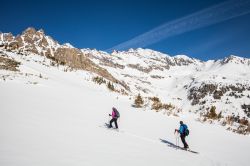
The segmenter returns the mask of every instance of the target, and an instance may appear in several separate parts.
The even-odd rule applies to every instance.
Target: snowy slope
[[[137,50],[131,49],[127,51],[115,51],[110,54],[101,51],[85,49],[81,51],[86,54],[97,64],[108,70],[112,75],[128,84],[133,95],[140,93],[144,97],[151,97],[155,96],[159,97],[162,101],[170,103],[186,112],[187,111],[198,112],[196,111],[204,112],[213,105],[216,106],[218,112],[222,111],[225,116],[233,113],[238,114],[242,117],[246,116],[240,106],[244,104],[250,104],[250,59],[243,58],[235,56],[230,56],[224,59],[215,61],[212,60],[205,62],[183,55],[171,56],[155,51],[148,49],[144,49],[138,48]],[[203,96],[204,91],[198,92],[198,90],[202,88],[203,85],[211,85],[215,86],[215,89],[209,93],[208,92]],[[214,98],[217,92],[224,88],[225,89],[220,99]],[[244,87],[243,91],[237,95],[230,96],[230,93],[238,93],[233,90]],[[198,99],[191,96],[192,95],[202,95],[203,97]],[[197,90],[197,94],[192,94],[191,90]]]
[[[131,107],[132,101],[127,96],[123,96],[117,93],[113,93],[102,87],[97,85],[90,81],[93,75],[89,72],[81,71],[64,72],[65,66],[53,67],[49,65],[51,61],[40,56],[33,54],[25,56],[3,51],[9,57],[13,58],[22,63],[19,67],[19,72],[0,70],[2,75],[11,75],[4,80],[0,80],[0,99],[1,103],[0,120],[0,165],[8,166],[11,165],[23,165],[27,166],[32,165],[91,165],[95,166],[104,165],[160,165],[170,165],[174,166],[187,165],[193,166],[198,165],[210,166],[215,165],[224,165],[231,166],[238,165],[245,166],[249,165],[249,157],[248,153],[250,146],[250,141],[249,136],[243,136],[227,131],[222,127],[215,125],[203,124],[195,120],[195,115],[185,112],[178,117],[172,116],[168,116],[152,111],[145,111]],[[174,148],[168,145],[176,144],[176,137],[173,132],[177,128],[180,120],[186,122],[190,129],[190,135],[187,140],[191,149],[199,152],[199,154],[195,154]],[[108,113],[109,114],[113,105],[120,111],[121,117],[119,124],[119,132],[113,130],[109,130],[103,127],[104,123],[109,121]],[[169,72],[181,75],[186,73],[179,73],[173,68]],[[181,80],[175,80],[181,83]]]
[[[8,166],[11,165],[23,165],[27,166],[32,165],[91,165],[95,166],[104,165],[160,165],[171,165],[175,166],[186,165],[202,165],[206,166],[215,165],[225,165],[230,166],[238,165],[245,166],[249,165],[249,160],[248,153],[250,146],[250,141],[249,136],[243,136],[227,131],[222,127],[205,124],[195,121],[192,114],[185,113],[180,115],[180,117],[164,116],[161,113],[157,114],[153,111],[144,111],[131,107],[132,102],[128,97],[120,95],[116,93],[112,93],[90,81],[92,74],[82,71],[64,72],[64,66],[54,67],[48,67],[44,64],[50,65],[48,60],[36,55],[24,56],[17,55],[13,53],[5,52],[10,57],[12,57],[21,62],[20,72],[5,71],[1,70],[1,74],[10,74],[16,78],[12,80],[8,79],[0,81],[0,99],[1,103],[0,120],[0,165]],[[174,148],[168,145],[176,143],[176,137],[173,132],[178,126],[180,119],[185,121],[189,127],[191,132],[187,140],[191,149],[199,152],[199,154],[195,154]],[[108,114],[110,113],[113,106],[117,107],[122,117],[119,122],[120,132],[113,130],[108,130],[102,126],[109,120]],[[30,82],[36,82],[36,84],[28,83]],[[42,78],[38,77],[41,73]],[[19,73],[28,73],[23,75]]]

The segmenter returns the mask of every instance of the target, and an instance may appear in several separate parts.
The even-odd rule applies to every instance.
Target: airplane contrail
[[[168,22],[140,35],[106,50],[108,52],[115,50],[125,50],[131,48],[135,48],[148,46],[163,40],[169,37],[182,34],[190,31],[208,26],[237,17],[250,13],[250,0],[230,0],[225,2],[224,2],[208,8],[202,10],[194,13],[190,15]]]

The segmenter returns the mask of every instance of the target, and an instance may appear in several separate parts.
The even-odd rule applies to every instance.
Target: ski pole
[[[111,118],[111,114],[109,114],[108,120],[108,124],[110,124]]]
[[[177,138],[175,134],[176,144],[176,151],[177,149]]]
[[[175,138],[176,142],[175,140],[176,144],[174,145],[176,145],[176,149],[177,151],[178,143],[178,135],[176,134],[177,130],[175,128],[174,136],[175,134]]]
[[[179,135],[177,135],[178,145],[179,148]]]

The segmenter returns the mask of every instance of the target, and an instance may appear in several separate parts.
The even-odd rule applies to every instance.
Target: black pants
[[[185,137],[187,137],[183,134],[180,135],[181,139],[181,140],[184,146],[184,148],[188,148],[189,147],[187,143],[186,142]]]
[[[110,122],[110,127],[112,127],[112,123],[115,122],[116,129],[117,127],[118,129],[117,118],[112,118]]]

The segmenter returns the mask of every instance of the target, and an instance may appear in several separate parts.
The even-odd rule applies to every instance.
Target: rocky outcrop
[[[4,46],[6,50],[13,51],[17,51],[21,53],[29,52],[32,53],[41,55],[45,55],[46,52],[50,52],[48,50],[53,48],[51,47],[55,47],[60,45],[50,37],[45,35],[43,30],[39,30],[37,31],[33,28],[28,28],[24,31],[23,31],[21,35],[14,36],[10,33],[6,33],[2,34],[2,43]],[[50,43],[51,45],[48,44]]]
[[[192,87],[189,91],[188,99],[192,101],[191,104],[194,105],[199,104],[201,99],[202,99],[207,95],[212,93],[217,89],[217,85],[211,84],[202,84],[201,86],[197,88],[198,87]]]
[[[250,104],[248,105],[244,104],[241,106],[248,118],[250,118]]]
[[[3,33],[3,41],[6,43],[13,41],[14,37],[12,34],[13,33]]]
[[[165,77],[157,75],[152,75],[149,77],[156,79],[161,79],[165,78]]]
[[[37,31],[33,28],[28,28],[23,32],[21,36],[17,36],[16,39],[20,44],[21,46],[21,43],[25,43],[23,45],[23,50],[37,54],[44,55],[47,53],[47,56],[50,51],[50,55],[53,55],[53,53],[51,53],[52,49],[54,48],[54,49],[59,46],[58,42],[54,41],[53,39],[48,36],[45,35],[43,30],[39,30]],[[48,44],[51,43],[51,45]]]
[[[125,67],[126,66],[116,63],[113,62],[107,58],[103,58],[102,57],[101,62],[100,64],[106,66],[112,67],[115,68],[124,69]]]
[[[245,90],[250,91],[250,86],[248,85],[239,84],[239,83],[236,85],[225,85],[211,84],[203,83],[198,87],[195,86],[188,90],[188,99],[192,101],[191,104],[194,105],[201,104],[205,104],[200,100],[209,95],[213,96],[213,99],[218,100],[220,100],[222,96],[226,95],[226,92],[227,94],[227,96],[232,96],[236,98],[240,98],[244,96],[243,94],[242,94]]]
[[[188,59],[189,60],[182,58],[174,58],[175,63],[174,64],[178,66],[182,66],[185,65],[186,66],[193,63],[193,61],[192,61]]]
[[[90,71],[99,75],[115,83],[121,83],[110,74],[106,69],[102,68],[94,63],[82,53],[79,49],[73,48],[58,48],[54,54],[54,60],[57,62],[61,64],[67,65],[73,68],[78,69],[84,69],[82,70]]]
[[[138,64],[128,64],[127,66],[131,68],[136,69],[142,72],[148,73],[152,71],[153,70],[152,67],[148,67],[148,68],[143,67]]]
[[[19,71],[18,68],[20,64],[20,62],[18,62],[8,57],[3,54],[0,53],[0,70],[4,70],[15,71]]]
[[[221,60],[218,61],[223,65],[230,63],[241,64],[242,64],[250,66],[250,60],[246,58],[239,57],[237,56],[232,55],[230,56],[225,58]]]

